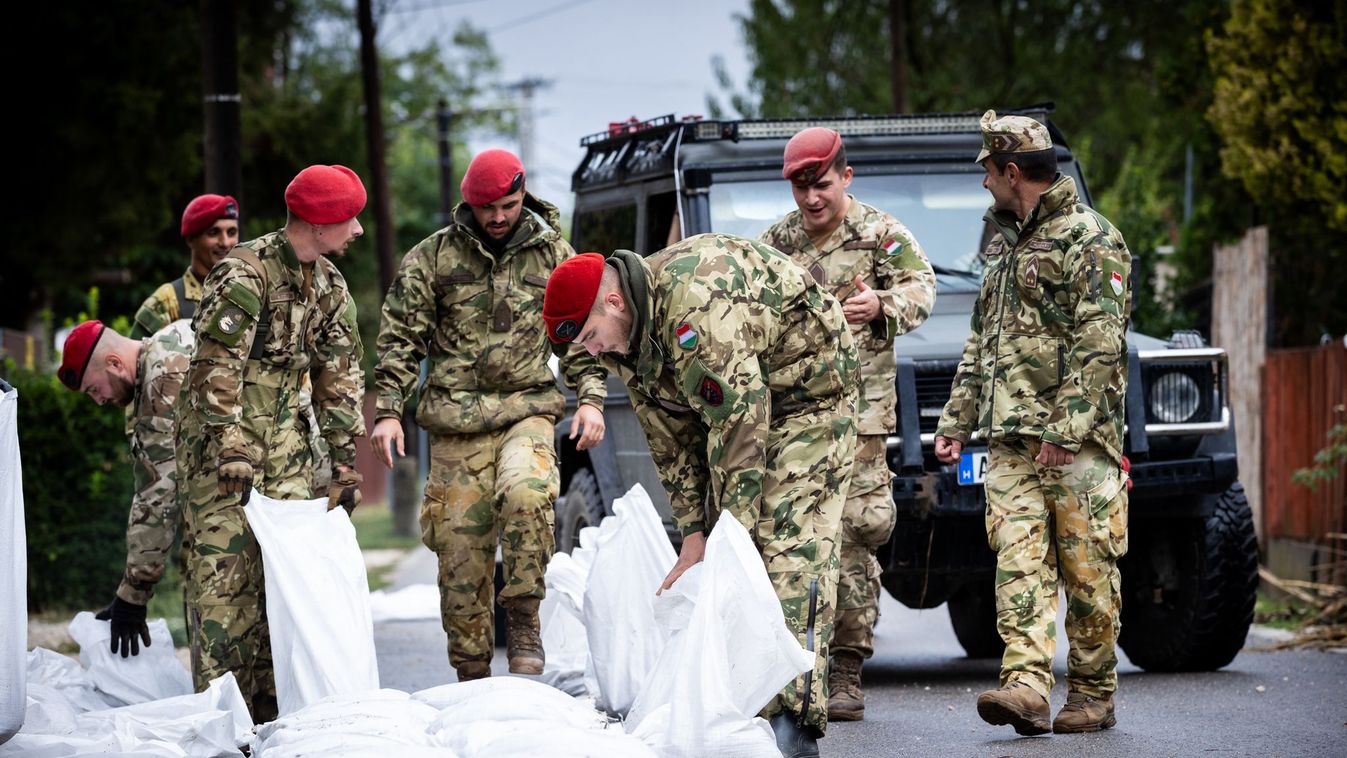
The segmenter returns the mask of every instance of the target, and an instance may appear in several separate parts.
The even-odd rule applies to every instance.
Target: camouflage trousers
[[[800,723],[825,731],[827,724],[827,666],[835,616],[841,520],[851,475],[855,441],[854,394],[841,399],[835,407],[773,420],[768,441],[760,513],[732,513],[747,528],[761,552],[770,579],[783,608],[785,620],[803,647],[815,651],[815,667],[784,688],[761,712],[766,719],[784,710],[801,716]]]
[[[1120,578],[1116,562],[1127,550],[1127,494],[1124,475],[1115,461],[1094,443],[1085,443],[1070,465],[1052,468],[1034,462],[1042,443],[1018,437],[991,443],[986,481],[987,507],[986,521],[990,545],[997,554],[996,597],[998,631],[1006,644],[1001,673],[1001,685],[1020,680],[1046,697],[1053,686],[1052,662],[1056,645],[1056,618],[1060,580],[1067,599],[1066,632],[1070,647],[1067,670],[1068,690],[1096,697],[1106,697],[1116,690],[1116,642],[1120,624]]]
[[[879,617],[880,567],[875,552],[887,542],[895,526],[896,512],[892,488],[893,473],[888,466],[886,456],[886,435],[861,435],[857,439],[851,482],[843,510],[841,538],[836,622],[832,640],[832,653],[849,652],[866,659],[873,655],[873,631]]]
[[[259,546],[248,524],[238,495],[220,495],[216,475],[218,444],[202,436],[198,418],[190,412],[180,419],[178,435],[178,478],[188,550],[185,575],[185,590],[194,685],[199,692],[224,672],[233,672],[256,724],[276,718],[277,705],[265,601],[263,565]],[[309,499],[312,495],[311,447],[290,391],[245,384],[243,406],[248,409],[244,427],[269,455],[254,467],[254,488],[275,499]]]
[[[551,419],[534,415],[500,431],[436,436],[431,439],[431,464],[420,520],[423,543],[437,554],[442,623],[448,637],[448,657],[455,668],[468,661],[490,661],[494,651],[493,610],[495,556],[499,537],[505,581],[500,600],[503,604],[514,598],[545,596],[544,573],[554,549],[554,507],[560,484]]]

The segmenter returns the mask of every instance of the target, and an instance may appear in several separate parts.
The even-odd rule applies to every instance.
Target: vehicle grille
[[[914,365],[916,398],[918,407],[919,427],[922,434],[933,434],[937,428],[942,411],[950,396],[952,383],[957,367],[957,361],[916,361]]]

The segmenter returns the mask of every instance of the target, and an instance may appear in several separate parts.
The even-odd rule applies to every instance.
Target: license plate
[[[979,452],[962,452],[958,468],[958,483],[967,486],[982,484],[985,480],[988,455],[984,450]]]

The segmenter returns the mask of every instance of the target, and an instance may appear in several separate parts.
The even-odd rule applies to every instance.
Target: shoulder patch
[[[843,244],[842,249],[845,250],[870,250],[874,249],[878,246],[876,242],[872,240],[853,240]]]
[[[718,380],[711,376],[703,377],[698,395],[710,405],[720,407],[724,401],[724,391]]]
[[[984,255],[989,256],[993,256],[1000,255],[1004,249],[1003,241],[997,240],[990,243],[984,251]]]
[[[695,347],[698,341],[698,333],[686,322],[684,322],[677,327],[675,331],[680,347],[687,349],[691,349]]]
[[[694,358],[682,376],[681,387],[684,395],[691,400],[695,397],[694,405],[700,405],[699,411],[714,422],[722,422],[734,412],[738,404],[739,394],[720,376],[709,370],[701,360]]]
[[[1051,251],[1053,248],[1053,244],[1051,240],[1043,238],[1036,238],[1028,240],[1027,247],[1030,250],[1045,251]]]
[[[885,242],[879,247],[886,252],[885,253],[891,257],[900,254],[903,249],[902,243],[897,240],[891,238]]]

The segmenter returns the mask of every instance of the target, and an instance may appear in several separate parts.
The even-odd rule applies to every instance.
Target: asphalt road
[[[886,597],[877,633],[876,656],[866,664],[863,676],[867,695],[867,714],[863,722],[832,724],[820,747],[824,756],[1284,756],[1347,757],[1347,654],[1310,651],[1259,652],[1256,648],[1274,642],[1257,629],[1230,667],[1211,673],[1146,674],[1122,657],[1116,728],[1095,734],[1018,737],[1010,727],[993,727],[979,720],[974,706],[977,693],[996,685],[998,661],[965,659],[943,608],[913,612]],[[447,661],[445,636],[437,620],[377,624],[375,631],[381,677],[385,686],[412,691],[455,680]],[[433,556],[427,553],[406,563],[395,584],[433,580]],[[1054,714],[1064,701],[1064,647],[1057,654],[1058,683],[1052,698]],[[495,674],[505,675],[504,650],[499,650],[493,663]]]

